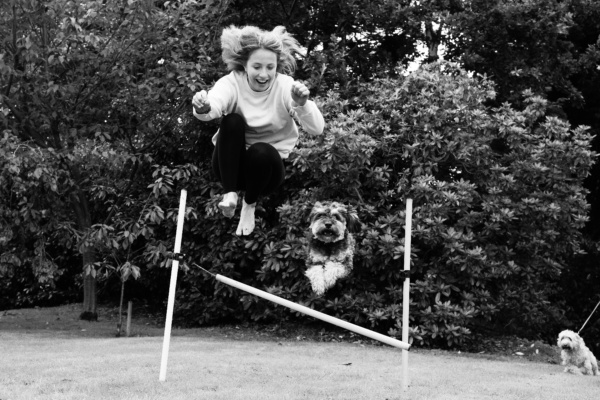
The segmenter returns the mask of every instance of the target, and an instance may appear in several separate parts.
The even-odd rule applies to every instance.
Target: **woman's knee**
[[[232,152],[236,154],[245,148],[245,121],[239,114],[229,114],[224,116],[221,122],[219,132],[217,136],[217,144],[219,155],[220,157],[224,150],[227,153]]]
[[[220,131],[231,132],[245,132],[245,121],[243,117],[238,114],[233,113],[227,115],[222,118],[220,126]]]
[[[245,172],[246,201],[252,203],[260,196],[272,193],[278,186],[282,184],[285,178],[285,167],[282,159],[278,152],[272,145],[265,143],[255,143],[248,148],[246,153]]]
[[[260,142],[252,144],[248,149],[246,154],[248,158],[254,161],[263,161],[276,162],[277,164],[282,163],[279,153],[272,145],[267,143]]]
[[[285,177],[285,168],[281,157],[276,149],[272,145],[265,143],[255,143],[249,147],[246,153],[246,177],[251,180],[267,178],[267,191],[271,191],[280,184],[282,183]]]

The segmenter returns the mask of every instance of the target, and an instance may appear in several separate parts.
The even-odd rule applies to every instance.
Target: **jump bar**
[[[353,332],[404,350],[409,350],[411,345],[393,338],[378,333],[350,323],[336,318],[312,309],[284,299],[247,285],[218,274],[214,278],[223,283],[249,293],[302,313]]]

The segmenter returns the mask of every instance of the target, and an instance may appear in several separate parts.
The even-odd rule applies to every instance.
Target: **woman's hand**
[[[210,103],[207,97],[207,92],[204,90],[196,93],[192,99],[192,103],[197,114],[206,114],[211,111]]]
[[[298,81],[294,81],[292,85],[291,92],[292,100],[299,106],[303,106],[305,105],[310,93],[308,88],[302,83]]]

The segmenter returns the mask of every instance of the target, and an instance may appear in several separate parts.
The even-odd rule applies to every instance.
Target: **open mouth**
[[[319,232],[319,236],[320,236],[328,238],[332,238],[337,236],[337,232],[335,230],[331,229],[324,229]]]

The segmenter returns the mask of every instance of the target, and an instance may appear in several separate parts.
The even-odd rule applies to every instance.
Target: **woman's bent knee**
[[[228,132],[233,131],[237,131],[242,130],[242,133],[245,129],[245,121],[243,117],[238,114],[233,113],[225,116],[223,118],[220,125],[220,129]]]
[[[251,144],[251,146],[247,149],[247,156],[253,160],[271,160],[281,162],[281,157],[276,149],[270,144],[262,142]]]

